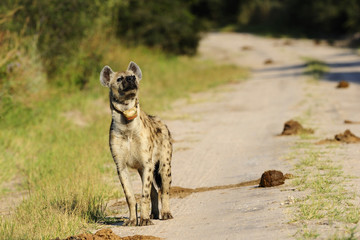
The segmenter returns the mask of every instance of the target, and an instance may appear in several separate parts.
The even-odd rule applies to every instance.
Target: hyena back
[[[109,88],[109,95],[112,118],[109,140],[110,149],[116,166],[118,175],[128,204],[130,214],[129,219],[124,225],[138,225],[143,226],[152,224],[150,218],[155,219],[159,219],[158,195],[155,185],[158,187],[161,201],[161,219],[172,219],[170,211],[169,200],[171,177],[172,138],[167,126],[156,117],[148,115],[140,109],[138,96],[139,84],[142,77],[142,73],[140,69],[134,62],[130,62],[129,66],[125,72],[113,72],[110,67],[105,66],[100,73],[100,82],[105,86]],[[142,180],[142,192],[140,206],[140,223],[137,222],[136,213],[136,202],[130,181],[128,167],[136,169],[139,173]],[[150,211],[150,199],[151,201],[151,214]]]

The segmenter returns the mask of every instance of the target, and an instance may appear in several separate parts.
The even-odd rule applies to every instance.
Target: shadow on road
[[[327,81],[338,82],[342,80],[348,81],[348,82],[360,84],[360,70],[360,61],[352,61],[348,62],[331,62],[326,65],[330,68],[329,72],[324,75],[321,79]],[[292,65],[281,67],[274,67],[257,70],[253,72],[260,73],[267,73],[283,71],[284,73],[274,75],[270,75],[263,78],[272,78],[277,77],[275,78],[292,77],[296,77],[305,74],[307,64],[295,64],[297,65]],[[299,70],[295,72],[288,73],[289,70]],[[345,68],[347,69],[340,69]]]

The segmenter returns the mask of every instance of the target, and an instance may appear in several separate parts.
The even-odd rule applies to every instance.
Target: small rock
[[[282,205],[290,205],[295,203],[295,198],[292,196],[288,196],[286,200],[285,201],[280,203]]]

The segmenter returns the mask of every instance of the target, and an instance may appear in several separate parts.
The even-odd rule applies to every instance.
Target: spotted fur
[[[140,69],[134,62],[130,62],[129,66],[125,72],[113,72],[110,67],[105,66],[100,74],[100,80],[101,84],[109,88],[109,95],[112,118],[109,137],[109,144],[113,159],[116,165],[117,171],[127,202],[130,214],[129,219],[125,224],[131,226],[138,225],[143,226],[152,224],[150,218],[156,219],[160,218],[158,203],[158,194],[160,195],[161,205],[161,219],[169,219],[173,218],[170,212],[169,199],[171,179],[172,138],[169,130],[165,124],[157,117],[148,115],[140,109],[138,94],[139,84],[142,77],[142,73]],[[140,223],[136,218],[136,202],[130,181],[128,167],[136,169],[139,173],[142,180],[142,192],[140,206]],[[124,112],[130,109],[138,114],[132,119],[124,115]]]

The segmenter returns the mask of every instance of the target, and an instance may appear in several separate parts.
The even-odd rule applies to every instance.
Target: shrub
[[[151,1],[142,0],[136,1],[131,0],[125,1],[118,5],[117,15],[115,18],[117,29],[116,29],[118,37],[124,39],[128,44],[145,45],[152,47],[159,48],[169,53],[193,55],[196,51],[200,37],[199,33],[202,27],[189,9],[189,4],[180,0],[169,1],[165,0]]]
[[[35,1],[31,0],[20,0],[16,1],[4,0],[4,4],[0,9],[2,10],[18,8],[18,10],[14,15],[13,20],[4,26],[11,31],[16,32],[21,32],[25,35],[38,35],[37,49],[38,49],[43,63],[49,77],[48,79],[50,82],[57,69],[61,68],[69,59],[77,54],[82,39],[85,35],[87,30],[92,27],[99,12],[100,3],[96,0],[39,0]]]

